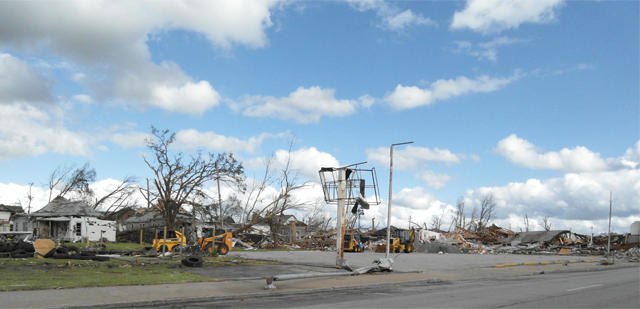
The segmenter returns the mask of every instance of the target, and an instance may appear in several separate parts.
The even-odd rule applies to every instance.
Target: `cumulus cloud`
[[[29,2],[4,2],[0,11],[0,43],[21,50],[32,51],[44,50],[70,61],[90,74],[80,74],[75,80],[93,92],[92,96],[99,101],[108,100],[129,104],[133,103],[165,109],[170,111],[199,114],[219,103],[220,96],[207,81],[191,79],[174,63],[165,60],[158,64],[153,62],[146,43],[148,39],[160,36],[163,32],[177,29],[194,31],[201,34],[217,48],[229,48],[236,44],[252,47],[263,47],[267,41],[264,31],[271,26],[271,10],[277,6],[279,1],[228,0],[224,1],[192,1],[188,2],[156,1],[113,2],[109,1],[74,1],[35,3]],[[60,22],[60,16],[65,16],[65,22]]]
[[[88,146],[88,139],[86,136],[70,131],[63,126],[61,120],[57,115],[46,110],[29,105],[28,104],[0,104],[0,139],[0,159],[8,159],[29,156],[36,156],[50,152],[61,154],[81,155],[85,155],[89,153]]]
[[[258,96],[250,96],[246,97],[239,102],[233,104],[234,108],[243,110],[244,115],[252,117],[265,117],[282,119],[287,120],[293,120],[299,123],[309,123],[319,121],[323,116],[336,117],[343,117],[354,113],[358,107],[370,107],[374,100],[369,96],[365,95],[356,100],[335,99],[335,89],[326,89],[315,86],[307,88],[300,87],[286,97]]]
[[[53,100],[52,91],[52,81],[47,78],[34,69],[26,62],[6,53],[0,53],[0,104],[25,103],[47,103]]]
[[[184,130],[180,130],[176,135],[176,141],[174,147],[180,149],[194,149],[203,148],[209,150],[233,152],[242,151],[253,153],[258,150],[263,141],[268,138],[280,137],[284,134],[275,134],[263,133],[257,136],[251,137],[245,140],[234,137],[229,137],[217,134],[211,131],[201,132],[194,129],[188,129]]]
[[[409,224],[409,218],[414,223],[422,226],[425,224],[429,226],[433,216],[442,217],[446,225],[448,220],[453,214],[455,209],[453,205],[438,200],[434,195],[430,194],[420,187],[414,187],[412,188],[405,188],[394,194],[392,202],[392,225],[398,227],[407,228]],[[371,207],[371,211],[365,211],[365,215],[363,219],[370,221],[371,216],[375,218],[380,223],[379,228],[384,228],[386,225],[387,212],[386,201],[380,205]]]
[[[465,54],[475,57],[481,60],[488,60],[493,62],[497,62],[498,48],[506,46],[528,42],[528,40],[507,37],[505,36],[501,36],[486,42],[474,43],[467,41],[453,41],[454,45],[453,52]]]
[[[468,0],[465,7],[462,11],[455,11],[451,25],[451,29],[462,29],[467,28],[474,31],[484,33],[496,33],[505,30],[518,28],[522,23],[547,23],[555,20],[555,11],[563,4],[564,0],[522,0],[518,1],[506,0]]]
[[[496,150],[498,153],[514,163],[525,167],[539,169],[548,169],[561,171],[584,172],[609,170],[628,167],[633,168],[637,167],[640,161],[637,156],[638,150],[638,143],[632,148],[628,149],[624,156],[618,159],[614,158],[602,159],[599,153],[595,153],[583,146],[577,146],[573,148],[564,148],[558,151],[543,152],[532,143],[513,134],[499,141]]]
[[[428,186],[432,188],[437,190],[445,187],[448,182],[452,179],[450,175],[444,174],[436,174],[435,172],[428,170],[430,171],[424,171],[417,173],[417,177]]]
[[[290,153],[286,150],[282,149],[275,151],[272,158],[255,158],[246,162],[245,167],[253,169],[263,169],[267,164],[271,164],[271,169],[275,171],[283,170],[289,162],[289,169],[296,172],[300,176],[303,181],[319,179],[318,172],[321,167],[336,167],[340,166],[338,161],[333,155],[321,151],[314,147],[308,147],[306,148],[301,148]]]
[[[395,5],[383,0],[347,0],[351,7],[361,12],[368,11],[374,11],[382,21],[380,27],[384,29],[395,31],[402,31],[411,26],[434,26],[438,24],[429,18],[423,16],[408,9],[406,10],[402,10]]]
[[[253,153],[257,151],[265,139],[272,138],[279,138],[285,135],[282,133],[275,134],[269,133],[264,133],[244,139],[236,138],[238,137],[220,135],[212,131],[201,131],[194,129],[184,129],[176,132],[175,142],[172,144],[172,148],[182,150],[188,150],[203,149],[211,151],[234,152],[245,151],[243,152]],[[141,147],[146,146],[146,141],[154,137],[150,134],[131,130],[129,131],[117,131],[109,133],[106,139],[124,148]]]
[[[399,149],[394,149],[394,169],[407,170],[424,167],[430,162],[437,162],[449,164],[456,164],[460,163],[460,155],[454,154],[450,150],[437,148],[438,147],[432,149],[424,147],[407,146],[407,147]],[[368,161],[372,161],[385,166],[389,165],[389,147],[377,147],[379,148],[365,150]]]
[[[496,222],[505,222],[510,218],[522,218],[525,213],[530,217],[534,218],[551,217],[553,222],[565,222],[573,224],[573,231],[579,228],[582,233],[588,232],[584,227],[594,226],[601,231],[606,229],[604,222],[608,216],[609,206],[609,193],[613,191],[613,212],[620,224],[615,229],[622,232],[628,230],[629,226],[621,223],[627,222],[638,216],[638,201],[640,201],[640,170],[624,170],[596,172],[568,173],[561,177],[542,180],[532,178],[524,182],[513,182],[504,186],[488,187],[481,187],[470,191],[466,194],[469,199],[469,206],[478,205],[484,195],[491,193],[496,201]],[[513,228],[521,225],[513,224]],[[571,225],[563,227],[571,229]],[[554,225],[555,229],[562,226]]]
[[[494,78],[484,75],[479,76],[473,79],[462,76],[452,79],[441,79],[434,82],[427,88],[421,88],[414,86],[406,86],[398,84],[392,93],[388,94],[385,99],[391,106],[397,109],[408,109],[431,104],[435,102],[448,99],[470,93],[486,93],[495,91],[518,79],[519,75],[516,74],[506,78]]]

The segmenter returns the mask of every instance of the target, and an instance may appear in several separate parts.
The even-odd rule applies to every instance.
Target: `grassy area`
[[[103,243],[107,250],[128,251],[137,251],[141,250],[146,246],[152,246],[149,244],[145,244],[141,245],[138,243],[126,243],[118,242],[114,243],[108,242]],[[74,243],[69,242],[65,243],[62,243],[66,246],[73,246],[81,248],[96,248],[100,247],[101,243],[91,243],[87,244],[83,243]]]
[[[182,266],[179,259],[137,258],[132,257],[125,260],[110,259],[110,261],[100,262],[86,260],[42,259],[37,258],[19,259],[0,259],[0,291],[85,287],[173,283],[215,281],[219,279],[210,278],[191,273],[187,268]],[[262,265],[275,264],[271,262],[240,259],[228,257],[206,257],[204,267],[239,265]]]

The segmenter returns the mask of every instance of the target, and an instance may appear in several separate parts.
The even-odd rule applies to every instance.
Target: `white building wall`
[[[69,229],[67,233],[67,238],[74,242],[81,241],[86,237],[88,237],[90,241],[100,241],[103,237],[106,241],[115,242],[116,240],[116,221],[102,220],[92,217],[82,217],[80,218],[71,218],[69,225]],[[80,225],[80,231],[77,230],[78,222]]]

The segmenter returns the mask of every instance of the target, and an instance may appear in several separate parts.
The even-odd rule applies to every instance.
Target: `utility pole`
[[[224,230],[224,220],[223,215],[222,202],[220,188],[220,178],[219,173],[218,164],[216,161],[215,165],[216,175],[217,189],[218,197],[219,217],[220,225],[222,230]]]
[[[388,204],[387,223],[387,231],[386,248],[386,252],[385,259],[389,259],[390,241],[390,237],[391,217],[392,195],[392,182],[393,160],[393,147],[401,145],[410,144],[414,142],[404,142],[402,143],[398,143],[390,145],[390,157],[389,180]]]
[[[346,196],[346,169],[341,167],[338,171],[338,200],[337,207],[336,230],[336,247],[337,251],[336,262],[336,266],[342,267],[344,263],[344,208]]]
[[[610,205],[608,229],[608,238],[607,255],[608,259],[611,258],[610,248],[611,246],[611,226],[612,208],[612,191],[610,191]]]

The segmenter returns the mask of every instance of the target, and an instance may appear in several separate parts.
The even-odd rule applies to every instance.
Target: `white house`
[[[14,220],[16,215],[24,212],[21,206],[13,206],[0,204],[0,232],[8,232],[17,230],[15,224]]]
[[[103,214],[93,208],[83,201],[71,201],[61,197],[57,197],[41,209],[31,214],[32,220],[36,221],[37,232],[39,237],[48,237],[56,240],[77,242],[87,238],[91,241],[98,241],[102,239],[109,241],[116,241],[116,221],[102,220],[97,218]]]

